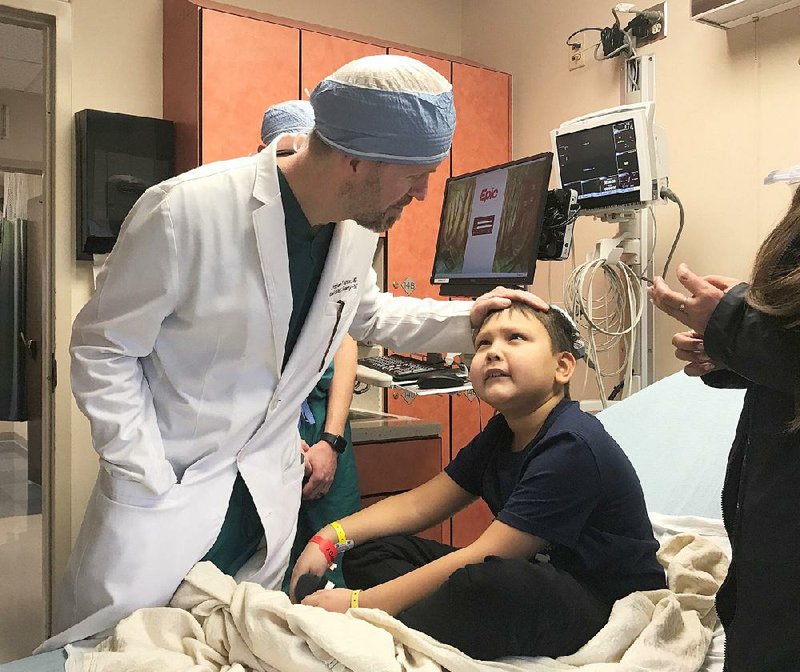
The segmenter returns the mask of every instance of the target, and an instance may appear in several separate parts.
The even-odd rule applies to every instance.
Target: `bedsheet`
[[[691,516],[669,516],[651,512],[650,517],[656,537],[661,543],[684,534],[691,534],[711,542],[727,556],[730,552],[730,547],[720,520]],[[0,672],[62,672],[65,668],[65,655],[62,649],[0,666]],[[570,670],[577,669],[572,665],[565,666],[554,661],[521,658],[517,659],[507,659],[497,668],[498,663],[477,663],[478,667],[470,667],[469,670],[510,670],[528,672]],[[721,672],[723,664],[724,644],[724,634],[717,620],[710,643],[710,647],[698,669],[702,672]],[[394,628],[399,641],[414,642],[413,631],[403,632],[403,625],[398,627],[394,619],[373,610],[358,610],[372,612],[373,616],[361,619],[379,626],[386,625]],[[81,657],[85,654],[79,646],[72,662],[72,669],[82,669]],[[413,645],[408,649],[414,653],[406,655],[406,660],[418,662],[422,654]],[[415,670],[441,670],[441,665],[434,659],[432,667],[414,667]],[[626,669],[613,663],[602,668],[606,670]],[[234,589],[227,576],[224,581],[229,583],[226,590]],[[716,620],[712,612],[708,611],[710,620]],[[435,643],[431,639],[426,645],[434,647]],[[414,645],[424,650],[424,646]],[[456,655],[449,651],[447,655]],[[160,665],[159,670],[166,669]],[[392,669],[403,669],[399,666]],[[206,669],[216,669],[212,666]],[[590,667],[579,668],[586,670]]]
[[[120,623],[113,634],[94,651],[69,658],[67,672],[202,670],[229,672],[252,670],[390,672],[437,672],[445,668],[451,672],[519,672],[604,671],[635,672],[655,669],[676,672],[695,672],[702,666],[716,617],[712,606],[715,592],[728,566],[724,551],[701,535],[664,533],[658,558],[667,569],[670,590],[634,593],[616,603],[607,626],[575,654],[558,659],[533,658],[486,662],[473,660],[457,650],[409,628],[380,610],[356,609],[340,614],[290,603],[284,594],[247,583],[238,584],[209,563],[199,563],[191,570],[173,598],[172,607],[139,610]]]

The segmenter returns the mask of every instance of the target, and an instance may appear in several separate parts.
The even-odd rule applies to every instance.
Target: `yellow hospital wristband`
[[[347,538],[343,529],[339,521],[334,521],[328,524],[335,530],[337,535],[339,544],[346,544]]]
[[[359,594],[361,591],[360,589],[351,591],[351,608],[359,608]]]

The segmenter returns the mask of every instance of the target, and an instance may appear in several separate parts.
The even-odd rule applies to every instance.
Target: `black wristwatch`
[[[343,436],[337,435],[327,432],[323,432],[320,436],[320,440],[329,443],[334,451],[339,454],[343,454],[347,446],[347,441]]]

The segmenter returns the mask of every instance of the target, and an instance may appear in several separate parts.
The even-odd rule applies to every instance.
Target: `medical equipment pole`
[[[641,56],[634,56],[623,61],[621,77],[621,105],[641,102],[655,102],[655,54],[648,54]],[[654,382],[654,312],[652,304],[645,300],[634,346],[633,362],[632,389],[626,391],[625,396],[632,394]],[[634,223],[632,227],[638,238],[638,253],[629,263],[640,279],[639,284],[641,292],[646,292],[648,286],[641,276],[652,278],[653,270],[654,244],[653,236],[654,224],[651,208],[643,208],[634,214]]]

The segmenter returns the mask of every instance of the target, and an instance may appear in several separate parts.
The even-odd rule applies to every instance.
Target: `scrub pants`
[[[237,473],[223,525],[212,547],[202,560],[210,561],[221,571],[233,577],[256,551],[264,536],[264,529],[250,493],[241,475]]]
[[[590,639],[607,623],[611,606],[567,573],[548,564],[517,559],[511,560],[490,556],[482,562],[456,570],[440,588],[399,614],[397,618],[406,625],[453,646],[475,659],[492,660],[505,656],[557,656],[573,654]],[[344,578],[349,589],[366,589],[393,579],[457,550],[453,547],[413,536],[397,535],[364,543],[346,552],[343,561]]]

